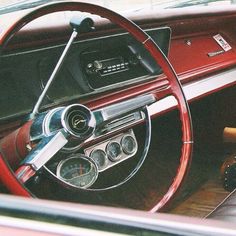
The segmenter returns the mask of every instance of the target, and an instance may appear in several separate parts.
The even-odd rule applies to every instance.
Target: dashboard
[[[40,28],[30,29],[17,38],[18,43],[0,56],[0,85],[1,89],[0,126],[2,141],[1,146],[5,147],[13,168],[18,167],[20,158],[28,156],[24,161],[29,167],[33,163],[35,146],[40,147],[46,139],[58,132],[64,143],[60,143],[60,151],[53,153],[53,158],[44,165],[37,168],[38,174],[25,185],[38,189],[38,194],[44,194],[42,189],[38,187],[42,178],[47,183],[51,184],[45,195],[54,195],[54,189],[63,186],[70,190],[65,198],[76,199],[76,194],[70,194],[81,190],[100,189],[104,186],[115,186],[133,174],[132,170],[136,171],[142,151],[145,153],[146,140],[151,137],[150,133],[144,137],[144,131],[138,132],[145,127],[137,124],[144,123],[145,115],[142,109],[147,106],[147,113],[153,118],[178,106],[176,99],[172,96],[166,96],[170,82],[157,64],[143,48],[143,44],[134,40],[128,33],[124,33],[110,25],[105,23],[89,34],[82,35],[74,42],[60,71],[49,90],[44,100],[40,111],[29,126],[21,126],[27,119],[31,111],[44,88],[64,48],[71,31],[63,31],[63,25],[58,28],[47,30],[44,24]],[[190,16],[188,12],[183,15],[166,16],[162,19],[152,15],[144,16],[135,20],[155,42],[169,59],[177,73],[188,101],[192,101],[236,84],[236,58],[234,32],[232,27],[235,21],[231,18],[229,23],[227,17],[210,16],[200,13],[196,17]],[[97,115],[96,128],[92,128],[93,133],[80,140],[75,138],[65,137],[62,131],[65,123],[71,127],[72,133],[88,128],[87,119],[91,114]],[[147,188],[146,193],[157,189],[153,196],[153,203],[159,198],[159,190],[152,180],[157,178],[155,169],[156,159],[148,163],[148,171],[142,174],[136,183],[142,183],[143,179],[150,174],[150,180],[146,187],[146,182],[139,188]],[[45,29],[44,36],[53,39],[51,45],[45,39],[41,41],[33,40],[34,30],[40,35]],[[215,38],[216,36],[225,42],[231,47],[225,51]],[[127,206],[135,193],[124,191],[124,198],[129,195],[127,199]],[[99,118],[108,115],[108,119],[100,127]],[[61,41],[57,37],[58,31],[66,32]],[[43,175],[45,168],[53,180],[47,179]],[[7,148],[14,144],[20,145],[20,150]],[[66,120],[61,121],[66,110],[69,114]],[[192,140],[185,140],[186,147],[192,145]],[[16,130],[10,138],[10,143],[7,135]],[[57,193],[62,198],[64,193],[60,193],[58,188]],[[226,19],[227,27],[221,24]],[[21,144],[27,137],[29,142]],[[124,113],[118,113],[121,106]],[[79,113],[87,106],[86,112]],[[24,155],[17,157],[21,150]],[[89,199],[86,194],[81,199]],[[112,195],[117,195],[118,191],[114,191]],[[40,149],[42,161],[44,156]],[[102,198],[98,195],[96,201]],[[136,205],[141,205],[137,200]],[[20,131],[15,129],[20,127]]]
[[[61,70],[47,94],[44,104],[45,107],[88,95],[129,86],[154,79],[162,73],[160,68],[146,51],[140,43],[131,38],[127,33],[123,33],[107,37],[103,37],[87,40],[78,41],[73,44]],[[56,45],[56,46],[23,51],[24,52],[11,52],[10,54],[2,55],[0,65],[4,70],[0,71],[1,80],[0,85],[2,89],[0,114],[1,114],[0,120],[4,120],[29,113],[46,84],[65,45]],[[167,26],[146,31],[167,56],[169,51],[171,31]],[[23,96],[27,93],[27,96]]]

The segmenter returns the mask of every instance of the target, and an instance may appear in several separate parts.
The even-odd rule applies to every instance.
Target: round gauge
[[[95,163],[88,159],[86,156],[82,155],[76,155],[60,162],[57,168],[57,176],[61,179],[65,181],[67,183],[75,187],[80,188],[87,188],[90,186],[94,183],[98,176],[98,171]]]
[[[121,147],[119,143],[117,142],[111,141],[113,142],[108,143],[107,148],[106,146],[106,151],[109,159],[112,161],[118,161],[121,157]]]
[[[121,145],[124,152],[125,153],[129,155],[133,154],[133,152],[134,154],[137,148],[137,144],[134,138],[130,135],[127,135],[123,137],[121,141]]]
[[[96,149],[92,151],[90,155],[90,156],[94,161],[97,165],[98,169],[100,170],[106,167],[107,163],[107,158],[106,154],[103,150],[99,149]]]

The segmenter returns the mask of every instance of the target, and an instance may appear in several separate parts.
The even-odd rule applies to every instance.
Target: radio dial
[[[103,68],[103,64],[99,61],[95,60],[97,61],[94,61],[93,65],[96,70],[101,70]]]
[[[96,60],[92,63],[87,64],[87,68],[86,70],[88,74],[95,74],[104,67],[103,66],[103,65],[100,61]]]

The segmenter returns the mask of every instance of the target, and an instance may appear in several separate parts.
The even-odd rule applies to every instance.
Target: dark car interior
[[[159,211],[184,216],[206,217],[235,222],[235,199],[233,190],[236,186],[236,169],[235,150],[236,134],[235,126],[236,110],[235,95],[236,72],[236,7],[219,8],[177,9],[166,11],[146,11],[127,13],[122,17],[116,13],[91,4],[71,2],[59,2],[40,7],[30,11],[24,11],[21,16],[3,15],[9,26],[0,28],[0,157],[0,192],[2,193],[62,201],[126,208],[155,212]],[[212,213],[210,213],[231,193],[230,197]],[[45,92],[42,102],[38,99]],[[70,11],[66,15],[63,10]]]

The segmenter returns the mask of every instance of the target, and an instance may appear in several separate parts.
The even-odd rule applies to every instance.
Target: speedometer
[[[73,156],[67,159],[60,162],[57,168],[57,176],[61,179],[68,184],[78,188],[87,188],[91,186],[96,180],[98,176],[98,172],[96,164],[85,156],[81,154],[77,154],[76,156]]]

